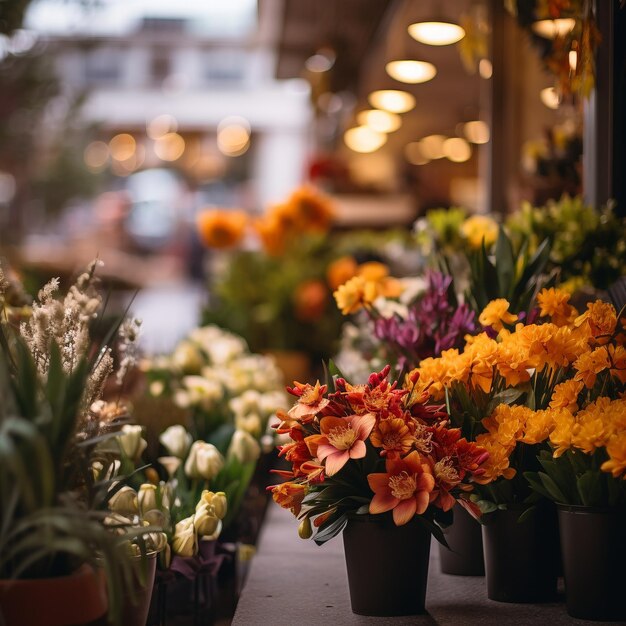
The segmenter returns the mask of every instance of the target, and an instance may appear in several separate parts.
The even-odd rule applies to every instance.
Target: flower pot
[[[103,570],[95,570],[90,566],[85,564],[71,575],[45,579],[19,580],[0,580],[0,622],[12,626],[71,626],[87,624],[100,618],[107,612],[108,604]]]
[[[378,516],[360,515],[349,519],[343,534],[343,538],[352,610],[355,614],[377,616],[414,615],[424,613],[431,537],[429,530],[417,518],[402,526],[395,526],[390,515]]]
[[[558,531],[556,513],[553,507],[538,508],[522,522],[518,521],[523,508],[510,506],[504,510],[500,509],[484,516],[483,537],[488,598],[500,602],[532,603],[553,601],[556,597],[558,564]]]
[[[483,546],[481,526],[462,506],[458,505],[453,508],[453,522],[444,532],[449,548],[439,543],[440,564],[442,573],[451,575],[472,576],[484,576],[485,572],[483,552]]]
[[[626,559],[626,538],[624,534],[626,515],[625,511],[574,506],[558,505],[558,514],[564,569],[567,613],[576,618],[607,621],[626,620],[626,606],[623,595],[626,585],[626,570],[624,566]]]
[[[122,614],[122,623],[126,626],[145,626],[147,620],[155,579],[157,559],[158,552],[153,552],[148,554],[145,560],[138,557],[133,565],[135,567],[134,576],[134,584],[131,589],[126,590],[123,597]],[[140,569],[142,566],[142,561],[145,564],[144,579],[140,576]]]

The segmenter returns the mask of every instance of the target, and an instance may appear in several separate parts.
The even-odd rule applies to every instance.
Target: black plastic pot
[[[462,506],[458,505],[453,508],[453,522],[444,532],[449,548],[439,544],[441,571],[445,574],[467,576],[484,576],[485,572],[481,526]]]
[[[522,522],[517,521],[524,509],[510,506],[507,510],[499,510],[484,516],[483,538],[488,598],[499,602],[533,603],[553,601],[556,597],[559,553],[558,527],[555,507],[548,507],[536,509],[533,514]]]
[[[624,597],[626,589],[626,536],[623,532],[626,528],[626,514],[622,511],[585,507],[558,505],[558,513],[565,578],[567,611],[570,616],[583,619],[609,621],[619,621],[626,620],[626,603]]]
[[[371,516],[359,515],[349,520],[343,532],[343,538],[352,610],[355,614],[375,616],[415,615],[424,613],[431,537],[429,530],[415,518],[404,526],[395,526],[390,515]]]

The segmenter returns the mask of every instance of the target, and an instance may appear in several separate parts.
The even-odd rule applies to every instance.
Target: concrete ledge
[[[255,626],[266,623],[275,626],[327,626],[371,624],[401,626],[506,626],[559,626],[564,625],[583,626],[611,624],[607,622],[591,622],[569,618],[563,603],[535,605],[498,603],[487,599],[485,579],[481,577],[462,577],[440,574],[438,545],[433,540],[426,604],[428,615],[394,618],[366,617],[352,614],[350,603],[342,540],[338,536],[320,548],[312,542],[299,539],[297,532],[297,523],[290,513],[270,503],[264,527],[260,538],[258,552],[255,556],[232,623],[235,626]]]

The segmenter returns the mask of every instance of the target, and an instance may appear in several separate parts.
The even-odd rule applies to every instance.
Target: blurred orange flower
[[[344,256],[337,259],[330,264],[327,270],[327,282],[333,291],[339,288],[339,287],[357,274],[358,265],[353,257],[349,256]]]
[[[488,303],[479,316],[479,321],[484,327],[491,326],[494,330],[498,331],[502,329],[504,324],[513,324],[517,319],[517,315],[513,314],[508,311],[510,304],[505,298],[499,298]]]
[[[334,217],[334,210],[330,199],[311,186],[303,186],[292,193],[287,202],[290,212],[295,216],[298,225],[302,230],[310,232],[324,232],[328,230]]]
[[[326,309],[329,293],[324,283],[320,280],[307,280],[298,285],[295,291],[294,296],[295,314],[298,319],[305,322],[314,322],[321,319]]]
[[[236,245],[243,239],[248,221],[248,216],[244,211],[238,210],[216,209],[208,209],[198,213],[196,221],[198,231],[201,241],[208,247],[223,249],[232,247]]]

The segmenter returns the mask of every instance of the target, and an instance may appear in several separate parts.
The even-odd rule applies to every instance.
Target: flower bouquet
[[[615,310],[610,304],[598,301],[588,305],[587,311],[581,315],[569,303],[569,293],[551,288],[540,291],[537,300],[536,323],[519,323],[517,315],[510,313],[506,300],[493,300],[478,317],[487,332],[468,339],[464,351],[449,350],[436,359],[426,359],[420,363],[418,389],[427,391],[434,403],[445,399],[453,424],[462,428],[464,434],[489,452],[472,499],[485,514],[487,544],[497,528],[505,524],[513,535],[525,531],[528,542],[518,556],[519,562],[513,573],[510,564],[513,558],[510,545],[505,551],[486,546],[489,598],[507,601],[533,601],[554,596],[557,566],[549,558],[558,544],[555,533],[547,537],[543,531],[555,525],[555,517],[545,505],[546,498],[539,500],[531,490],[563,503],[560,489],[548,470],[554,470],[541,451],[548,448],[547,441],[558,442],[560,436],[568,448],[577,429],[573,414],[584,397],[587,403],[593,398],[588,390],[598,385],[597,395],[617,393],[616,386],[623,389],[624,367],[623,330],[619,327]],[[598,431],[599,422],[594,422],[580,435],[597,439],[602,432],[608,436],[607,426]],[[522,561],[530,568],[542,563],[536,571],[529,569],[524,583],[520,574]],[[524,510],[525,524],[517,524],[517,519]],[[612,460],[604,458],[607,470],[613,468]],[[510,541],[511,546],[522,544],[520,539]],[[540,526],[543,532],[536,532],[532,525]],[[495,581],[508,581],[508,587]],[[590,477],[581,481],[582,489]],[[534,475],[543,466],[544,472]]]
[[[315,527],[314,542],[321,544],[343,531],[353,611],[366,614],[403,614],[423,611],[430,533],[445,542],[439,524],[445,523],[447,514],[457,501],[467,504],[473,481],[480,475],[487,456],[485,450],[461,437],[460,429],[450,428],[445,407],[424,405],[427,395],[417,391],[415,376],[405,389],[387,380],[390,370],[389,365],[379,373],[372,374],[366,384],[353,386],[335,372],[330,392],[327,385],[296,384],[289,391],[298,399],[288,413],[282,413],[277,432],[289,435],[290,442],[280,447],[280,454],[291,463],[291,470],[275,470],[288,480],[271,488],[273,499],[300,519],[299,535],[310,538]],[[367,581],[355,574],[361,569],[351,556],[374,549],[377,556],[374,576],[370,566]],[[398,553],[386,543],[399,535],[406,544]],[[368,528],[377,538],[371,541],[370,532],[357,529]],[[360,545],[362,540],[371,545]]]

